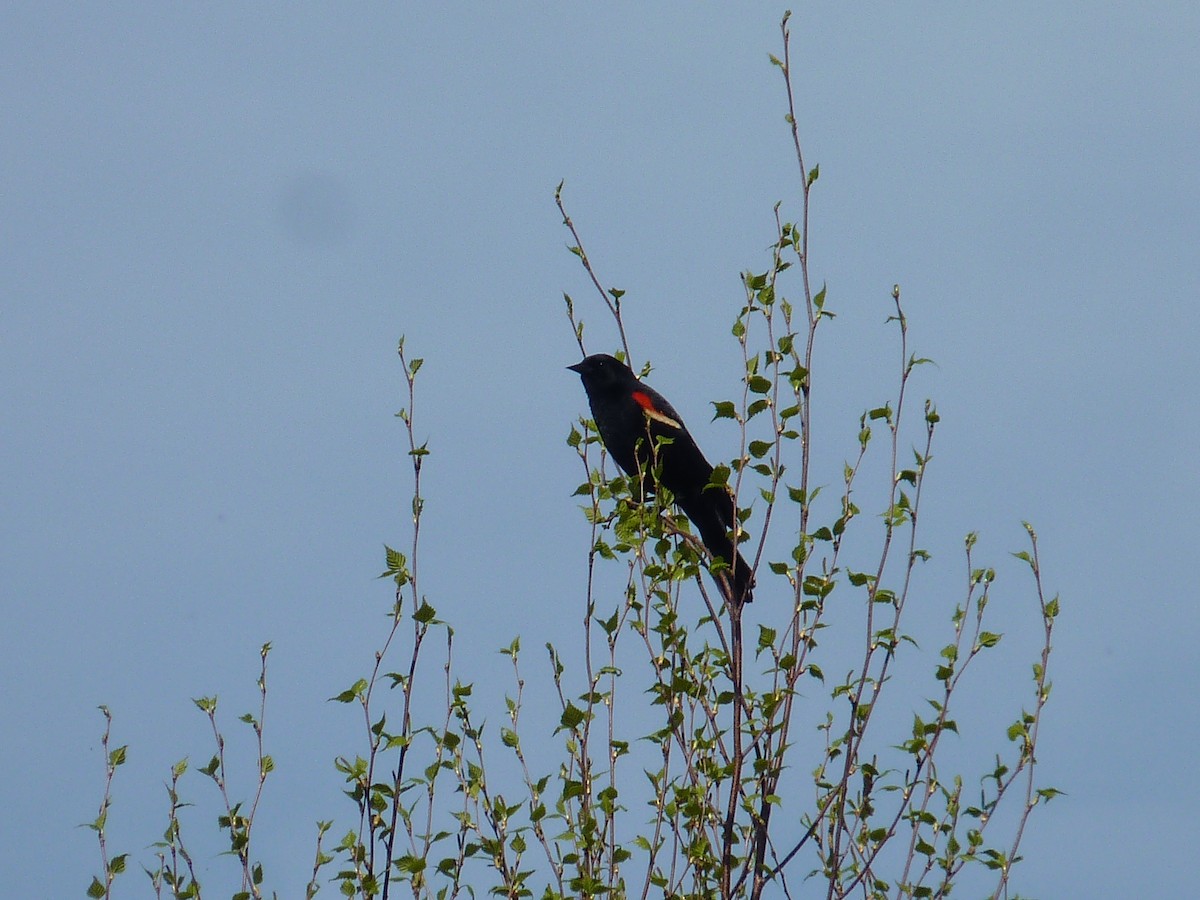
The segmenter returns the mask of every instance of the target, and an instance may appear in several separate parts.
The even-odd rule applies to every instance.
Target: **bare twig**
[[[594,270],[573,222],[566,210],[562,197],[563,182],[560,182],[555,191],[555,202],[563,218],[563,223],[571,233],[574,243],[567,248],[579,258],[592,283],[614,319],[617,326],[626,362],[632,366],[632,359],[621,313],[621,301],[624,291],[614,288],[605,290]],[[575,326],[572,303],[567,296],[568,314],[576,331],[576,337],[579,342],[581,352],[585,353],[582,341],[582,325]]]

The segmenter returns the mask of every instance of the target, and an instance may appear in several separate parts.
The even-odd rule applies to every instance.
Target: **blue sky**
[[[407,540],[398,337],[424,358],[417,431],[430,442],[424,591],[457,630],[463,678],[487,681],[503,671],[491,652],[519,632],[529,648],[576,634],[587,531],[571,495],[580,475],[564,434],[585,407],[561,292],[592,303],[552,202],[558,180],[604,282],[626,289],[632,344],[713,457],[733,453],[733,436],[707,424],[708,401],[732,395],[740,363],[728,329],[740,303],[739,271],[764,267],[774,202],[799,199],[777,69],[779,7],[391,7],[8,4],[0,13],[0,75],[5,103],[0,180],[0,423],[6,463],[0,482],[4,807],[14,830],[0,852],[12,896],[80,896],[96,866],[90,821],[101,792],[98,703],[109,704],[132,758],[117,781],[113,828],[117,847],[139,852],[165,825],[161,784],[175,759],[208,757],[205,723],[188,698],[219,693],[229,720],[253,705],[258,646],[274,642],[268,742],[281,768],[267,798],[267,871],[282,896],[294,896],[307,876],[282,861],[311,858],[312,820],[349,814],[330,761],[361,741],[347,709],[323,701],[364,673],[383,630],[382,544]],[[1017,885],[1029,896],[1185,896],[1185,859],[1199,791],[1189,772],[1198,739],[1196,600],[1198,389],[1200,15],[1191,4],[819,5],[796,10],[793,51],[807,159],[822,166],[813,206],[813,270],[839,316],[822,349],[830,395],[828,471],[838,472],[860,410],[881,400],[893,360],[884,323],[891,284],[902,283],[915,350],[936,360],[918,384],[944,416],[929,484],[930,543],[953,573],[962,534],[976,528],[994,561],[1021,547],[1023,518],[1038,526],[1048,587],[1063,596],[1042,760],[1047,780],[1071,794],[1033,820]],[[1004,611],[1021,668],[1033,620]],[[616,345],[596,307],[584,312],[594,350]],[[1028,602],[1017,567],[1005,567],[1013,604]],[[35,853],[57,848],[51,872]]]

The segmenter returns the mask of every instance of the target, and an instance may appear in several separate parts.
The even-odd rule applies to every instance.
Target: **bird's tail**
[[[676,497],[676,503],[696,527],[705,546],[714,557],[719,557],[731,566],[725,571],[733,591],[734,602],[747,603],[752,601],[754,581],[750,567],[731,539],[730,532],[736,519],[732,495],[717,489],[709,489],[690,497]]]

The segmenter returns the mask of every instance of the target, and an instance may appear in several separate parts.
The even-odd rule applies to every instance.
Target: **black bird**
[[[730,565],[727,570],[735,604],[752,601],[753,573],[729,536],[736,524],[734,497],[726,486],[709,486],[713,470],[672,405],[658,392],[639,381],[628,366],[608,354],[595,354],[568,368],[581,376],[593,417],[605,447],[626,475],[642,479],[643,496],[653,491],[652,467],[656,461],[661,467],[660,483],[671,492],[677,505],[694,525],[709,553]],[[669,438],[671,443],[662,445],[655,450],[659,438]]]

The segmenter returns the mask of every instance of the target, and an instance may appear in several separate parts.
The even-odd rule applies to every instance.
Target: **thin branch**
[[[563,223],[571,233],[574,244],[568,247],[572,253],[578,256],[591,281],[614,319],[618,329],[622,346],[627,364],[632,364],[632,358],[621,312],[621,299],[624,292],[614,288],[606,291],[593,268],[574,224],[567,212],[562,197],[563,182],[560,182],[555,191],[555,202],[563,218]],[[576,336],[582,352],[587,353],[583,350],[582,335],[582,325],[576,327]],[[568,315],[572,316],[571,298],[567,297]]]

